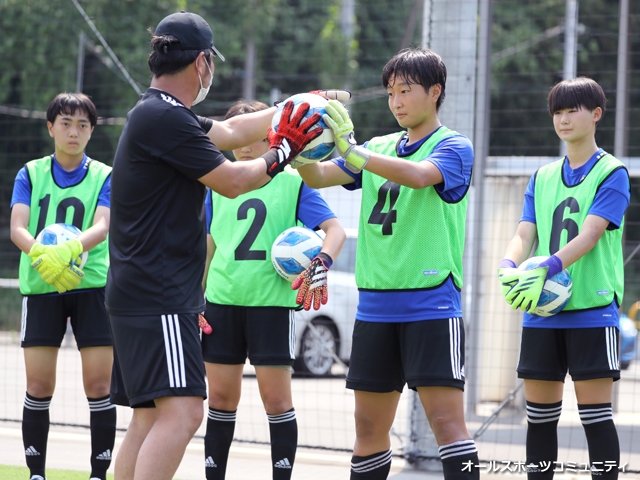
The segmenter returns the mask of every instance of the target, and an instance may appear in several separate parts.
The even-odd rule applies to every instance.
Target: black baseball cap
[[[156,36],[171,35],[178,39],[179,43],[173,43],[169,46],[169,50],[202,50],[211,49],[222,61],[226,61],[224,57],[213,44],[213,36],[211,28],[205,20],[200,16],[194,13],[182,11],[170,15],[161,20],[157,26],[154,33]]]

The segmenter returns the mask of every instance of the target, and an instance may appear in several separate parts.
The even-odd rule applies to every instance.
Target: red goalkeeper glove
[[[322,134],[322,128],[312,128],[317,124],[321,117],[320,113],[315,113],[303,121],[310,107],[306,102],[301,103],[293,116],[294,102],[288,101],[284,106],[277,131],[269,127],[268,138],[270,145],[270,150],[263,157],[267,164],[267,174],[273,178],[276,174],[280,173],[291,160],[301,153],[310,142]]]
[[[312,303],[315,310],[320,309],[320,306],[326,304],[328,300],[327,273],[333,262],[330,256],[321,251],[311,262],[308,268],[297,277],[292,284],[292,289],[299,289],[296,299],[296,303],[303,305],[304,310],[310,310]]]
[[[198,314],[198,323],[199,327],[203,332],[203,333],[208,335],[212,333],[212,331],[213,331],[211,326],[206,319],[202,313]]]

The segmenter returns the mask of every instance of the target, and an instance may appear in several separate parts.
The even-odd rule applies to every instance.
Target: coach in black
[[[195,115],[189,108],[204,99],[212,82],[214,57],[225,59],[213,44],[212,31],[204,19],[194,13],[180,12],[168,16],[159,23],[152,37],[148,64],[153,75],[151,86],[129,113],[117,149],[113,166],[111,198],[110,267],[106,290],[106,304],[110,317],[116,357],[111,394],[113,403],[133,406],[135,410],[115,463],[115,477],[120,480],[142,479],[171,479],[180,463],[186,446],[201,423],[206,392],[197,317],[204,309],[202,283],[206,250],[204,208],[205,185],[223,196],[233,197],[259,187],[266,183],[321,132],[319,128],[309,131],[319,119],[318,113],[299,125],[308,108],[300,108],[292,118],[293,103],[286,105],[277,133],[270,131],[268,136],[271,148],[263,157],[251,161],[231,163],[217,149],[231,150],[265,138],[274,109],[234,118],[226,122],[215,122]]]

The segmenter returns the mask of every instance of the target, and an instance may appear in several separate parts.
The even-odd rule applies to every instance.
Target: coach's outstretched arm
[[[294,114],[294,104],[290,101],[285,105],[277,131],[269,129],[268,137],[270,149],[263,157],[252,161],[236,162],[227,161],[198,180],[219,194],[230,198],[234,198],[243,193],[259,188],[284,169],[310,142],[321,134],[322,129],[313,129],[320,119],[320,114],[316,113],[305,120],[304,118],[309,109],[309,103],[302,103]]]

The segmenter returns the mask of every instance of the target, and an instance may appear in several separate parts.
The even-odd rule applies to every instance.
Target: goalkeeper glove
[[[326,107],[327,114],[323,115],[323,119],[333,132],[335,140],[336,147],[339,153],[345,161],[345,167],[353,173],[359,173],[363,170],[370,158],[371,152],[365,148],[357,145],[353,132],[354,128],[347,109],[337,100],[330,100]]]
[[[301,103],[293,116],[294,102],[288,101],[285,105],[276,131],[269,127],[268,134],[270,149],[263,157],[267,164],[267,174],[272,178],[279,173],[313,140],[322,134],[322,128],[311,128],[317,124],[321,117],[319,113],[315,113],[302,122],[310,107],[306,102]]]
[[[208,335],[212,333],[212,328],[202,313],[198,314],[198,324],[199,328],[203,331],[203,333]]]
[[[343,102],[347,102],[351,97],[351,92],[347,90],[332,89],[330,90],[313,90],[308,93],[319,95],[328,100],[335,100]]]
[[[334,89],[328,90],[316,90],[310,91],[307,93],[319,95],[327,100],[338,100],[342,102],[346,102],[350,99],[352,95],[350,91],[346,90]],[[283,102],[280,100],[274,102],[274,106],[278,106]]]
[[[60,294],[74,289],[79,286],[84,276],[83,270],[73,264],[71,264],[64,268],[58,277],[52,281],[52,284]]]
[[[516,283],[512,281],[513,282],[503,283],[503,277],[511,274],[517,271],[516,264],[511,260],[507,259],[503,259],[499,266],[498,272],[498,276],[502,286],[502,294],[505,300],[507,295]]]
[[[292,289],[299,289],[295,302],[303,306],[305,310],[310,310],[312,303],[315,310],[318,310],[322,304],[326,304],[328,300],[327,273],[333,262],[330,256],[321,251],[311,262],[308,268],[297,277],[292,284]]]
[[[83,249],[82,243],[77,239],[71,239],[60,244],[48,246],[47,250],[41,257],[43,261],[41,266],[35,267],[39,272],[43,279],[48,283],[52,283],[62,272],[64,268],[76,262]]]
[[[502,284],[516,282],[505,297],[508,303],[515,309],[522,307],[522,309],[531,314],[536,308],[545,283],[548,278],[554,276],[562,270],[562,262],[557,256],[553,255],[542,262],[535,268],[529,270],[509,272],[501,277]]]

